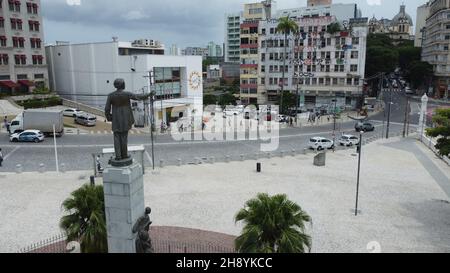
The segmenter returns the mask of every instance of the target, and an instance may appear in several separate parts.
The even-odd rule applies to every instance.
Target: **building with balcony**
[[[429,14],[426,20],[426,24],[423,33],[422,60],[429,63],[433,66],[434,73],[434,77],[432,85],[435,97],[440,98],[449,98],[450,80],[450,53],[449,49],[450,39],[450,0],[433,0],[428,2],[429,10]]]
[[[29,92],[33,90],[36,86],[48,86],[48,75],[44,49],[44,39],[42,21],[42,14],[40,0],[6,0],[0,2],[0,93]]]
[[[417,15],[416,20],[415,37],[414,46],[417,47],[422,47],[423,41],[423,32],[426,25],[426,19],[428,18],[429,14],[429,7],[428,3],[422,5],[417,8]]]
[[[161,120],[166,122],[171,120],[175,114],[177,118],[189,118],[202,114],[203,89],[202,82],[202,56],[174,56],[155,54],[152,47],[136,46],[129,42],[112,41],[96,43],[72,44],[67,43],[47,46],[46,51],[49,67],[51,89],[57,92],[62,97],[101,109],[105,106],[107,95],[115,90],[113,83],[116,78],[124,78],[126,85],[126,90],[133,93],[140,94],[148,92],[150,83],[149,77],[152,73],[152,83],[151,90],[156,93],[155,112],[156,122],[159,126]],[[138,102],[133,105],[142,114],[136,117],[136,123],[142,123],[143,114],[143,105]]]
[[[284,35],[275,31],[278,24],[277,18],[260,22],[259,27],[260,64],[258,74],[259,87],[258,92],[259,104],[267,103],[272,104],[277,102],[282,83],[285,90],[298,95],[300,108],[305,110],[310,109],[335,107],[331,100],[337,100],[337,106],[349,108],[356,108],[361,101],[363,94],[363,80],[365,72],[366,48],[368,30],[367,18],[349,18],[349,29],[333,34],[327,33],[327,26],[338,20],[333,16],[321,16],[313,18],[309,17],[293,19],[299,25],[299,34],[290,34],[288,38],[287,61],[283,68],[284,48]],[[283,69],[286,77],[282,78]]]

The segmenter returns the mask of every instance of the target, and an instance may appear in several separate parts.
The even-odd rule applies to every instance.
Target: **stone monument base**
[[[136,234],[133,234],[132,229],[137,219],[144,214],[145,208],[142,165],[136,163],[125,167],[109,167],[104,170],[103,175],[103,179],[105,202],[105,209],[107,229],[108,249],[108,253],[136,253],[136,248],[135,244]]]

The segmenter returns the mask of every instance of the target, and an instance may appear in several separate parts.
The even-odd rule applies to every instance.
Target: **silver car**
[[[77,123],[81,125],[88,126],[95,126],[97,118],[95,116],[84,113],[76,115],[75,119],[75,123]]]

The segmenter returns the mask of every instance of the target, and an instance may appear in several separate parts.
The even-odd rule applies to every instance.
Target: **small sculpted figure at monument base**
[[[135,241],[136,247],[136,253],[153,253],[153,249],[150,236],[149,233],[150,226],[152,223],[150,220],[149,214],[151,213],[151,208],[147,207],[145,210],[145,215],[142,216],[138,218],[138,219],[133,227],[132,232],[137,234],[136,243]]]
[[[132,159],[130,155],[128,155],[128,133],[134,123],[135,123],[130,100],[144,100],[150,97],[152,94],[142,95],[138,95],[125,91],[125,83],[123,79],[116,79],[114,82],[114,87],[118,90],[108,95],[108,96],[105,108],[105,115],[108,121],[112,122],[112,130],[114,134],[114,139],[115,159],[110,160],[110,165],[117,167],[122,167],[132,165]]]

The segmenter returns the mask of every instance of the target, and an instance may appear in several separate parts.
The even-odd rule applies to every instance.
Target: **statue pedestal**
[[[145,208],[142,165],[135,163],[126,167],[109,167],[104,170],[103,175],[103,179],[105,202],[105,208],[108,243],[108,253],[136,253],[135,243],[136,235],[132,233],[132,228],[138,218],[144,214]]]

